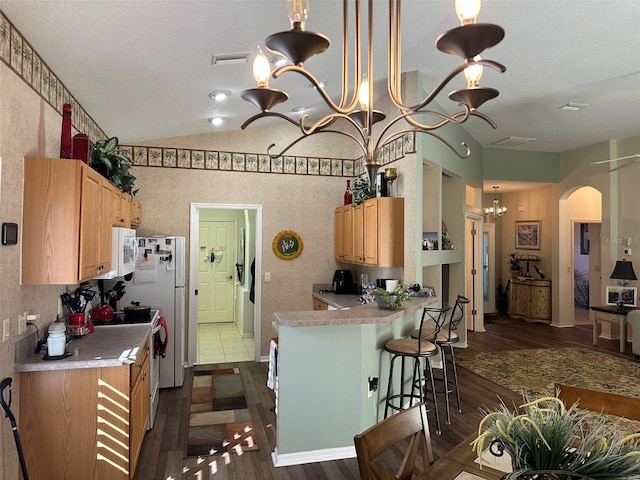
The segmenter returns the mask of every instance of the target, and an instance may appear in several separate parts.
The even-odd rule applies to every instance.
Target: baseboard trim
[[[349,447],[342,447],[318,450],[306,451],[284,454],[279,454],[277,448],[271,454],[274,467],[289,466],[310,463],[330,461],[356,457],[356,453],[354,445]]]

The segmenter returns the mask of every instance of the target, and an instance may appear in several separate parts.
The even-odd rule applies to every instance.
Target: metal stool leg
[[[431,358],[425,358],[426,363],[424,372],[425,372],[423,388],[424,388],[424,401],[426,404],[427,394],[426,389],[429,388],[431,396],[433,403],[433,408],[426,411],[433,410],[436,423],[436,433],[438,436],[441,435],[441,428],[438,409],[436,391],[434,378],[433,373]],[[428,377],[428,385],[427,382],[427,375]]]
[[[449,345],[449,349],[450,349],[452,369],[454,377],[454,385],[456,396],[458,411],[460,413],[462,413],[461,406],[458,381],[457,372],[454,349],[453,345]]]
[[[447,372],[447,360],[444,346],[440,345],[440,351],[442,364],[443,378],[443,391],[445,398],[445,404],[446,424],[450,425],[451,421],[450,420],[449,393],[449,384]]]

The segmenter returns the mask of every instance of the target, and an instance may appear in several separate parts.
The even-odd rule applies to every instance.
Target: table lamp
[[[610,276],[611,279],[617,280],[618,285],[624,287],[628,285],[632,280],[638,280],[633,268],[632,262],[624,259],[616,261],[614,269]],[[621,298],[617,305],[619,309],[624,309],[624,303]]]

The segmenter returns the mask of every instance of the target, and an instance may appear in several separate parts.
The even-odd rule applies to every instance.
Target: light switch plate
[[[3,320],[3,322],[2,341],[4,342],[9,339],[10,333],[10,319],[8,318]]]

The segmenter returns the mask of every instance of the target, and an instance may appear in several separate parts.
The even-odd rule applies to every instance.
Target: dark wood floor
[[[184,444],[188,417],[188,401],[193,369],[189,369],[183,388],[161,390],[159,410],[154,428],[147,433],[134,480],[214,479],[219,480],[354,480],[359,479],[357,461],[353,459],[277,468],[273,467],[270,455],[275,446],[275,421],[272,392],[266,388],[267,363],[244,362],[224,365],[239,367],[246,387],[247,402],[253,419],[260,450],[239,456],[234,455],[228,465],[218,463],[216,473],[211,473],[205,461],[203,468],[195,468],[195,461],[183,461]],[[620,354],[618,340],[600,340],[598,346],[592,346],[592,326],[586,325],[561,329],[539,324],[530,324],[523,321],[488,316],[485,333],[470,332],[468,338],[469,348],[457,351],[457,356],[475,352],[513,350],[527,348],[550,348],[564,346],[586,346],[615,355],[633,358],[629,343],[626,354]],[[451,425],[442,425],[442,436],[431,435],[435,458],[442,456],[475,431],[482,416],[478,409],[483,406],[494,408],[499,402],[498,397],[507,402],[520,400],[518,395],[464,369],[459,368],[463,414],[452,410]]]

